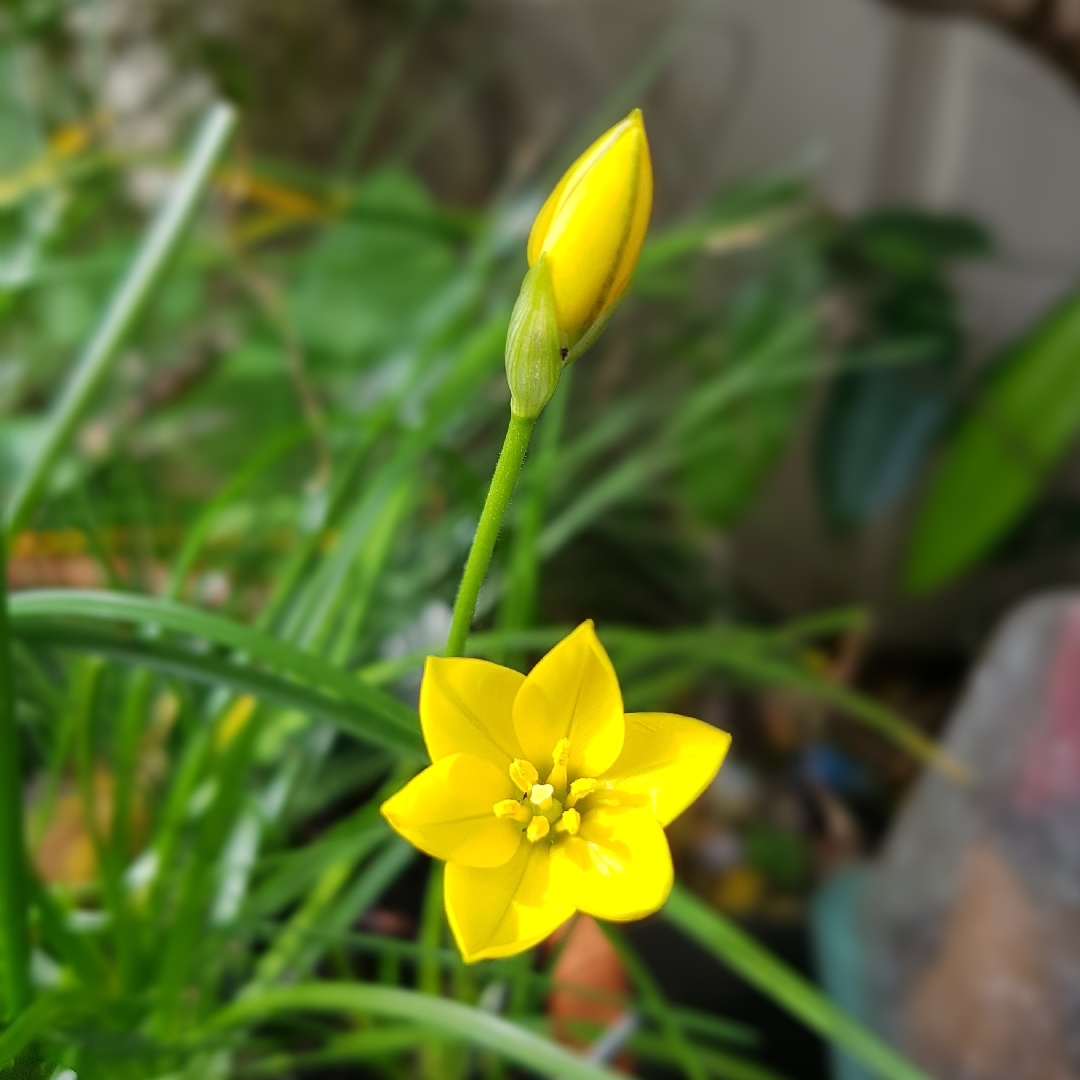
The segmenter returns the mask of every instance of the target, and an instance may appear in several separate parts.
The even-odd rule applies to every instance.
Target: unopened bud
[[[653,187],[650,155],[641,112],[637,108],[589,147],[563,176],[542,207],[533,224],[528,247],[529,265],[536,265],[544,256],[548,259],[558,327],[566,363],[573,362],[595,341],[624,295],[641,252],[651,213]]]

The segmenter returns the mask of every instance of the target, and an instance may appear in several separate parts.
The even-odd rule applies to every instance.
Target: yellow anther
[[[572,783],[567,797],[565,801],[568,808],[574,807],[579,800],[592,793],[598,787],[598,780],[591,778],[579,778]]]
[[[524,804],[517,800],[509,799],[495,803],[493,809],[496,818],[510,818],[526,825],[532,818],[532,813]]]
[[[567,764],[570,752],[570,740],[564,737],[557,741],[553,751],[553,766],[546,782],[560,793],[566,790],[567,776]]]
[[[526,835],[529,840],[534,843],[547,836],[550,830],[550,824],[546,818],[541,816],[537,816],[532,818],[526,830]]]
[[[554,791],[553,787],[549,784],[534,784],[529,795],[530,801],[536,809],[542,812],[548,811],[552,806]]]
[[[567,809],[562,815],[556,826],[556,832],[564,832],[572,836],[577,834],[580,827],[581,819],[580,813],[574,809]]]
[[[535,767],[527,760],[515,759],[509,769],[510,778],[523,793],[528,794],[533,786],[538,782],[539,776]]]

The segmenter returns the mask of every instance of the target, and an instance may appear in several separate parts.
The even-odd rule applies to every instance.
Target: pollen
[[[534,816],[530,822],[526,830],[526,835],[529,841],[534,843],[542,839],[547,836],[550,830],[550,824],[546,818],[542,816]]]
[[[528,794],[532,788],[539,780],[539,775],[536,769],[529,761],[522,759],[515,759],[510,766],[509,770],[510,778],[514,783],[524,794]]]
[[[573,781],[565,802],[568,808],[574,807],[580,799],[584,798],[595,790],[598,785],[598,780],[591,778],[580,778]]]
[[[493,810],[496,817],[501,819],[510,818],[522,824],[528,824],[532,819],[532,813],[522,802],[512,799],[507,799],[494,804]]]
[[[567,809],[562,815],[555,827],[556,833],[566,833],[572,836],[577,834],[579,830],[581,822],[581,815],[576,809]]]

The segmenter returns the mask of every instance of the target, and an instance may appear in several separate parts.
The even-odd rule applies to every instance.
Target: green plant
[[[612,1075],[547,1038],[541,1006],[551,975],[515,958],[466,969],[449,949],[439,904],[426,902],[418,942],[354,929],[415,858],[378,818],[377,805],[423,762],[416,714],[398,687],[447,631],[448,602],[483,496],[495,421],[506,405],[485,392],[498,378],[511,298],[503,219],[444,214],[400,171],[376,172],[337,194],[328,221],[302,253],[270,248],[257,263],[235,219],[200,230],[180,252],[184,225],[229,131],[227,112],[213,114],[164,218],[127,275],[61,397],[12,464],[11,514],[29,528],[13,538],[16,552],[57,528],[79,528],[80,553],[110,589],[26,590],[13,597],[0,648],[14,660],[15,709],[0,714],[9,747],[17,720],[23,759],[36,776],[29,833],[39,856],[26,896],[20,894],[19,800],[10,798],[5,810],[4,1028],[0,1059],[33,1076],[71,1069],[81,1078],[272,1075],[332,1061],[365,1061],[386,1075],[409,1075],[421,1041],[420,1067],[435,1075],[501,1074],[495,1055],[571,1077]],[[679,376],[626,397],[576,427],[568,423],[567,382],[543,415],[508,529],[507,552],[479,607],[497,626],[467,646],[523,661],[558,631],[535,627],[540,566],[605,514],[683,475],[730,408],[777,384],[804,385],[820,373],[804,294],[795,289],[744,339],[716,314],[685,342],[694,394]],[[716,624],[672,634],[614,627],[604,630],[627,695],[651,706],[716,671],[821,697],[930,760],[944,760],[897,717],[812,672],[800,644],[852,619],[844,616],[766,633]],[[746,975],[887,1077],[916,1073],[794,975],[752,949],[704,907],[683,920]],[[648,1021],[630,1045],[696,1075],[761,1076],[733,1029],[677,1009],[639,978],[634,1008]],[[641,291],[655,297],[739,220],[729,209],[657,240],[642,264]],[[38,306],[53,289],[100,294],[101,263],[87,271],[75,229],[75,255],[13,291],[9,307],[49,341]],[[60,805],[74,805],[94,871],[80,880],[47,879],[40,848]],[[182,328],[215,289],[229,297],[217,364],[189,367],[173,350]],[[190,383],[163,388],[144,370],[125,386],[119,360],[135,333]],[[111,437],[97,454],[82,452],[71,440],[96,411]],[[25,1006],[28,942],[40,962],[33,1002]],[[724,339],[723,363],[707,369],[710,342]],[[40,377],[22,371],[27,398]]]

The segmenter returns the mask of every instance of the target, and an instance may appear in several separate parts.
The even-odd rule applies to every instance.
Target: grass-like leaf
[[[243,998],[217,1015],[212,1026],[217,1029],[260,1024],[285,1013],[302,1012],[338,1013],[348,1015],[371,1015],[412,1022],[433,1032],[458,1038],[471,1045],[493,1051],[535,1074],[560,1077],[566,1080],[618,1080],[616,1074],[506,1020],[483,1011],[439,997],[379,985],[328,983],[301,984],[262,991]]]
[[[869,1030],[846,1014],[801,976],[775,957],[717,911],[677,885],[663,910],[663,916],[701,946],[819,1034],[842,1048],[884,1080],[930,1080],[927,1074],[895,1051]]]

